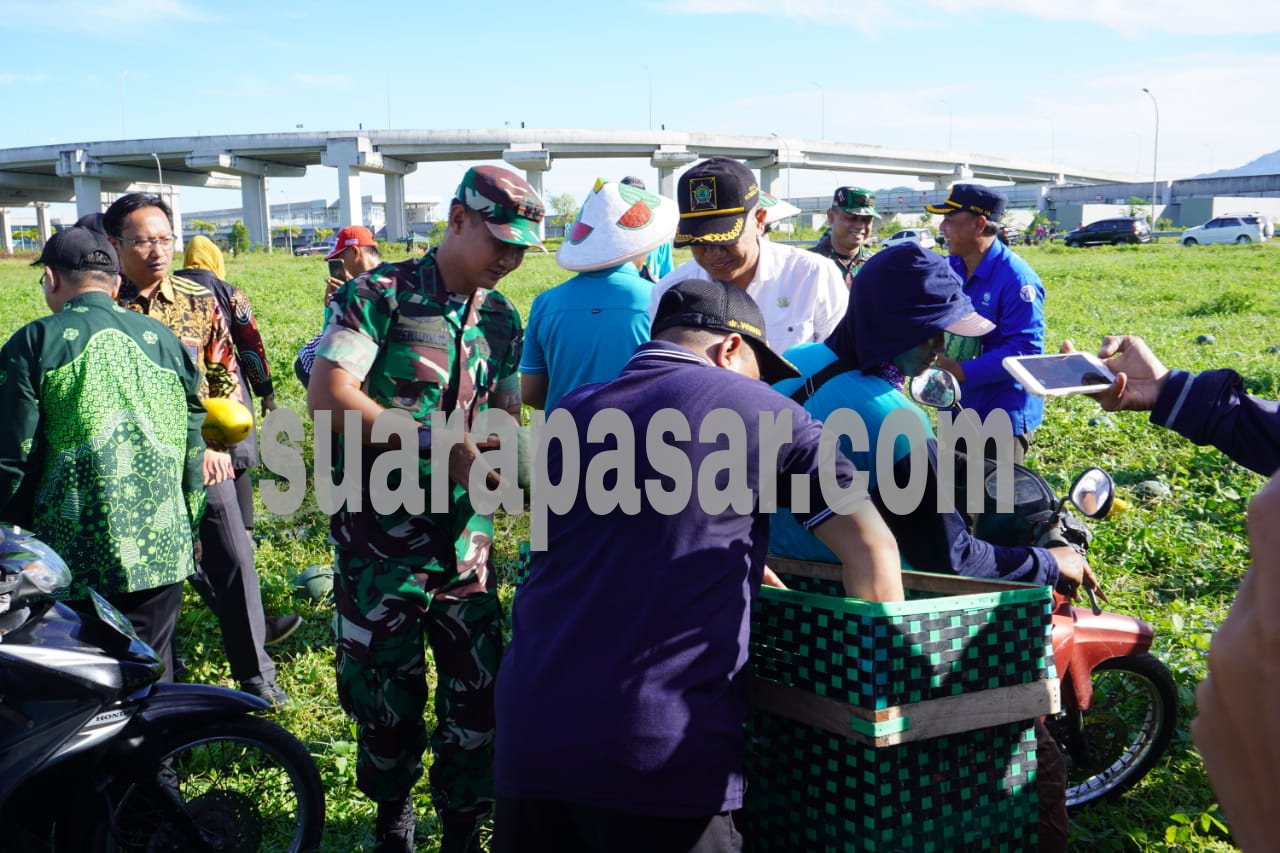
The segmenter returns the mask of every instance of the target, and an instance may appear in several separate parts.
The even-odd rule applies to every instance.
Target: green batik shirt
[[[490,396],[513,394],[518,399],[517,373],[523,333],[519,313],[495,290],[479,288],[466,298],[451,295],[442,281],[433,250],[420,259],[384,264],[346,284],[330,301],[329,320],[315,357],[327,359],[362,382],[362,390],[381,407],[403,409],[420,424],[429,424],[432,412],[461,410],[468,431],[476,414],[488,408]],[[427,493],[425,514],[413,515],[402,507],[386,515],[375,512],[370,502],[371,470],[378,451],[361,445],[362,470],[350,473],[360,478],[363,512],[350,512],[346,504],[332,517],[331,528],[337,546],[355,555],[395,560],[430,570],[461,571],[471,562],[487,557],[487,536],[491,538],[491,518],[477,516],[463,488],[453,485],[447,513],[430,513],[431,457],[420,457],[418,486]],[[344,477],[344,446],[334,463],[334,483],[342,483]],[[392,491],[400,487],[398,474],[380,476]]]
[[[149,589],[182,581],[194,570],[193,541],[205,501],[202,473],[204,442],[199,431],[205,414],[199,400],[200,374],[178,338],[160,322],[117,306],[106,292],[93,291],[71,298],[59,313],[34,321],[13,334],[0,353],[0,519],[29,528],[63,557],[74,574],[67,598],[86,599],[88,587],[108,596]]]

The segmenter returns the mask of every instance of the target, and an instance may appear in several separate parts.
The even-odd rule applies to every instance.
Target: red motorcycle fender
[[[1136,618],[1106,611],[1096,616],[1088,607],[1078,607],[1074,610],[1074,625],[1066,659],[1070,685],[1068,694],[1074,694],[1074,704],[1083,711],[1091,707],[1092,693],[1091,675],[1096,666],[1108,659],[1143,653],[1150,649],[1154,630],[1148,623]],[[1064,696],[1064,704],[1070,704],[1072,696]]]

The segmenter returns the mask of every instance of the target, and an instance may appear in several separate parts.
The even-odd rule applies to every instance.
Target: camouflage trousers
[[[383,559],[354,556],[339,550],[335,580],[337,689],[343,709],[357,721],[357,786],[376,803],[405,797],[423,773],[423,755],[428,742],[424,713],[429,694],[424,644],[429,643],[438,674],[434,705],[436,724],[429,738],[433,759],[428,781],[435,811],[486,814],[493,803],[494,684],[503,649],[502,610],[488,565],[457,573],[432,571]]]

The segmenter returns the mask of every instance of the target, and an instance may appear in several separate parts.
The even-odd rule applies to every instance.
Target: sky
[[[1133,174],[1170,180],[1240,165],[1280,147],[1280,115],[1268,93],[1280,75],[1280,3],[1263,0],[967,0],[843,0],[596,0],[592,2],[414,2],[288,4],[178,0],[6,0],[0,20],[0,84],[6,116],[0,124],[0,148],[118,139],[304,130],[526,128],[707,131],[960,151]],[[544,193],[584,198],[595,178],[633,173],[657,180],[647,160],[561,161],[544,175]],[[791,195],[824,195],[845,182],[880,188],[918,183],[900,177],[794,170]],[[272,180],[270,203],[337,196],[336,170],[315,166],[304,177]],[[467,163],[422,166],[405,180],[410,196],[449,197]],[[181,207],[187,212],[240,205],[238,192],[184,188]],[[383,195],[382,176],[366,175],[361,192]]]

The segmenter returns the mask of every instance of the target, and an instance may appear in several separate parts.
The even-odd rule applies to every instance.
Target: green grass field
[[[1102,411],[1088,398],[1050,400],[1028,462],[1060,490],[1082,469],[1095,463],[1111,471],[1131,509],[1096,525],[1091,562],[1111,600],[1110,609],[1142,617],[1156,626],[1155,652],[1173,669],[1181,688],[1182,718],[1168,756],[1141,786],[1116,805],[1101,806],[1073,818],[1073,844],[1080,850],[1234,850],[1188,732],[1195,685],[1203,674],[1210,635],[1225,616],[1247,562],[1244,515],[1248,498],[1263,481],[1211,449],[1197,448],[1173,434],[1148,425],[1145,414],[1114,414],[1092,424]],[[1054,246],[1018,250],[1043,277],[1047,292],[1048,340],[1053,348],[1068,336],[1082,349],[1095,349],[1103,333],[1140,333],[1170,366],[1198,370],[1229,365],[1245,375],[1251,389],[1262,396],[1280,396],[1280,286],[1280,242],[1267,245],[1185,248],[1172,244],[1075,250]],[[308,744],[326,781],[328,817],[324,851],[349,851],[370,845],[374,808],[354,787],[354,729],[335,701],[329,608],[293,596],[292,579],[307,566],[328,563],[327,521],[310,498],[291,518],[259,514],[257,563],[268,612],[301,611],[308,624],[277,651],[281,683],[294,701],[277,718]],[[297,348],[318,329],[325,265],[321,259],[277,255],[228,258],[227,277],[250,295],[267,345],[281,405],[305,414],[305,397],[290,368]],[[181,649],[195,680],[232,686],[213,616],[189,592],[180,625]],[[0,334],[7,335],[47,310],[28,259],[0,259]],[[532,255],[500,287],[526,316],[534,295],[567,277],[550,256]],[[527,527],[525,518],[499,517],[497,551],[504,572],[515,564],[515,544]],[[438,839],[424,784],[419,786],[419,849],[435,851]],[[1165,500],[1143,501],[1133,487],[1146,480],[1160,480],[1173,491]],[[1214,344],[1196,344],[1200,334],[1214,335]],[[303,456],[311,463],[309,438]]]

